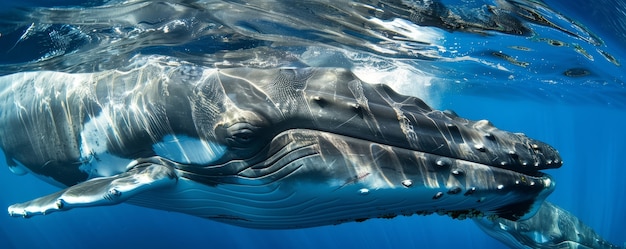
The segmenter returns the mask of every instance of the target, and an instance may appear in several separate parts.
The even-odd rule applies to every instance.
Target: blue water
[[[203,8],[201,2],[187,2],[177,9],[157,8],[161,12],[149,14],[135,4],[101,1],[59,1],[4,2],[0,12],[0,74],[46,69],[73,72],[88,72],[124,66],[139,56],[164,55],[208,66],[338,66],[353,69],[366,81],[387,83],[403,93],[420,96],[437,109],[452,109],[465,118],[490,120],[500,129],[519,132],[546,142],[559,150],[564,161],[563,168],[549,171],[557,183],[557,189],[547,199],[573,213],[607,240],[619,245],[626,243],[626,191],[624,159],[626,155],[626,75],[623,68],[626,56],[626,4],[618,0],[587,1],[545,0],[553,12],[543,11],[547,17],[579,35],[574,36],[543,25],[527,24],[537,35],[519,36],[491,31],[473,32],[427,27],[414,37],[396,28],[400,35],[388,42],[381,42],[380,32],[369,33],[366,28],[348,26],[362,19],[354,18],[324,19],[324,24],[319,18],[333,9],[322,8],[279,15],[261,11],[262,15],[227,15],[227,9]],[[296,230],[260,230],[241,228],[195,217],[122,204],[115,206],[81,209],[29,219],[18,219],[0,214],[0,248],[348,248],[505,248],[503,244],[487,236],[468,220],[460,221],[435,215],[374,219],[363,222]],[[19,176],[0,170],[0,208],[31,199],[59,190],[30,175]],[[500,1],[441,1],[457,11],[483,9],[484,4],[495,5]],[[600,50],[616,59],[611,61],[601,54]],[[573,29],[572,22],[588,31]],[[331,36],[338,30],[344,31],[338,36]],[[570,19],[557,18],[557,13]],[[294,24],[299,17],[304,22]],[[163,32],[165,26],[173,32]],[[125,8],[111,8],[117,4]],[[229,28],[220,28],[218,22]]]

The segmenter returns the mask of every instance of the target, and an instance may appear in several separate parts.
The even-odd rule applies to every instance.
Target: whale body
[[[47,197],[11,206],[8,211],[13,215],[26,217],[82,206],[115,204],[123,201],[143,206],[186,213],[248,227],[269,228],[307,227],[402,214],[438,212],[455,216],[495,215],[513,220],[531,215],[554,186],[553,179],[538,170],[559,167],[561,160],[556,150],[548,145],[520,134],[499,130],[487,121],[472,121],[457,117],[454,113],[433,110],[418,98],[400,95],[387,86],[365,83],[346,70],[337,68],[255,69],[248,68],[214,69],[185,64],[148,63],[125,71],[114,70],[88,74],[72,74],[57,72],[26,72],[2,77],[0,140],[10,166],[30,172],[66,189]]]
[[[496,238],[504,238],[490,222],[523,222],[545,208],[544,200],[554,189],[554,180],[540,170],[560,167],[562,162],[558,152],[549,145],[521,134],[499,130],[486,120],[473,121],[458,117],[454,112],[434,110],[417,97],[400,95],[386,85],[366,83],[347,70],[338,68],[291,68],[269,69],[237,68],[219,69],[202,67],[182,62],[161,62],[135,66],[128,69],[76,74],[47,71],[18,73],[0,77],[0,144],[11,170],[17,174],[30,173],[63,189],[55,193],[8,207],[9,215],[20,217],[29,217],[82,207],[112,205],[124,202],[141,206],[184,213],[240,226],[267,229],[300,228],[406,215],[438,213],[460,219],[473,218]]]
[[[55,193],[8,207],[10,216],[29,217],[82,207],[112,205],[124,202],[145,207],[185,213],[239,226],[268,229],[291,229],[416,214],[442,214],[459,219],[472,218],[488,234],[514,248],[565,246],[585,248],[615,248],[569,213],[544,200],[554,189],[554,180],[540,170],[561,167],[562,161],[555,148],[521,134],[499,130],[486,120],[473,121],[458,117],[454,112],[433,110],[420,99],[398,94],[386,85],[366,83],[347,70],[338,68],[226,69],[206,68],[183,62],[150,62],[122,70],[75,74],[47,71],[18,73],[0,77],[0,143],[10,169],[17,174],[30,173],[63,189]]]

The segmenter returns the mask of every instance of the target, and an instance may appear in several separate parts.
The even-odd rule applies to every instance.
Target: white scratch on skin
[[[410,121],[399,108],[394,104],[392,106],[397,115],[402,132],[405,134],[409,143],[412,147],[417,148],[418,146],[418,137],[415,131],[413,126]]]
[[[338,129],[343,126],[350,122],[354,119],[358,117],[358,115],[354,114],[356,115],[354,115],[350,118],[344,122],[335,127],[334,129]]]

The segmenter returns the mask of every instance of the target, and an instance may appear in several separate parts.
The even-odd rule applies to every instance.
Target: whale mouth
[[[356,220],[402,214],[426,214],[435,213],[446,214],[454,218],[468,218],[492,215],[512,220],[524,219],[531,216],[546,196],[554,190],[554,184],[550,176],[539,171],[520,172],[465,160],[383,144],[367,140],[328,132],[305,129],[290,129],[277,134],[264,149],[247,159],[241,160],[232,160],[216,165],[200,166],[178,165],[182,177],[211,186],[236,186],[254,189],[259,188],[292,189],[289,199],[306,199],[309,206],[315,205],[317,199],[335,198],[356,211],[350,214],[334,215],[335,220]],[[386,193],[362,206],[359,197],[365,194]],[[285,208],[296,203],[288,200],[272,203],[273,208]],[[261,197],[251,194],[244,197],[253,201],[245,205],[258,205],[254,200]],[[305,197],[293,197],[309,194],[312,187],[317,193],[309,199]],[[321,213],[319,219],[326,219],[321,216],[324,210],[316,210]],[[249,224],[243,226],[257,226]]]

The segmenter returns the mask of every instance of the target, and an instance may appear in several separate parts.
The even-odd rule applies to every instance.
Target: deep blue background
[[[0,214],[0,248],[186,248],[383,248],[501,248],[505,246],[483,234],[471,221],[457,221],[447,217],[429,216],[400,217],[390,220],[369,220],[365,222],[297,230],[256,230],[236,227],[181,214],[123,205],[83,209],[30,219],[16,219]],[[557,180],[557,189],[548,199],[573,213],[610,241],[621,245],[626,239],[626,230],[623,225],[626,221],[626,192],[624,158],[626,154],[626,109],[596,101],[588,101],[588,88],[561,86],[551,90],[571,92],[579,101],[561,102],[557,99],[541,99],[541,89],[526,88],[519,94],[536,97],[512,99],[496,90],[482,94],[460,90],[445,92],[439,102],[438,108],[455,110],[459,115],[471,119],[488,119],[501,129],[520,132],[549,143],[560,151],[565,163],[561,169],[548,171]],[[610,46],[622,48],[626,38],[624,3],[613,0],[591,1],[578,0],[568,1],[546,1],[562,13],[582,22],[596,32]],[[0,207],[4,208],[16,202],[32,199],[59,190],[31,176],[16,176],[5,170],[0,172]],[[623,75],[623,66],[605,69],[613,75]],[[623,49],[613,56],[625,58]]]

